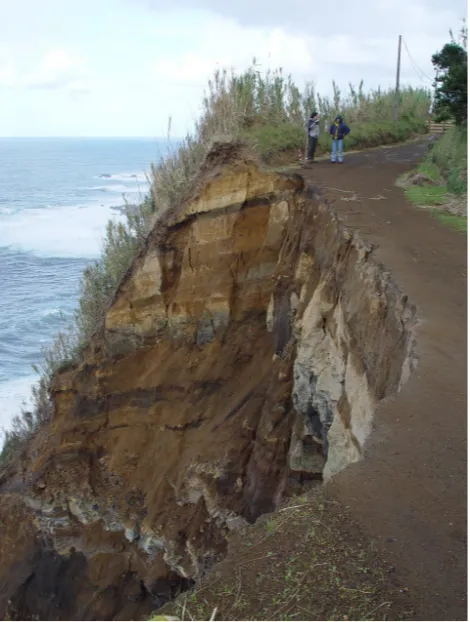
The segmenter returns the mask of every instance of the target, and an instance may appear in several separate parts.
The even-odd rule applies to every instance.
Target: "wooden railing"
[[[454,125],[452,121],[448,121],[437,123],[439,122],[435,122],[431,121],[429,123],[428,130],[430,134],[443,134],[446,130],[451,128]]]

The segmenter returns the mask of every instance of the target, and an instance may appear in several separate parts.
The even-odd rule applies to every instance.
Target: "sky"
[[[0,137],[67,136],[100,136],[157,137],[166,135],[170,116],[172,136],[178,137],[191,130],[207,81],[217,67],[243,71],[256,58],[261,70],[282,66],[302,89],[306,81],[314,82],[319,93],[329,95],[333,78],[344,89],[350,82],[357,85],[363,78],[366,88],[394,86],[398,35],[403,36],[401,84],[431,87],[434,74],[430,58],[449,38],[449,28],[457,32],[467,11],[466,0],[332,0],[322,3],[303,0],[88,0],[0,0]]]

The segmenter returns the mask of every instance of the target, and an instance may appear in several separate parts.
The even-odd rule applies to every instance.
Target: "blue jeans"
[[[341,163],[343,160],[343,140],[337,140],[333,139],[332,141],[332,145],[331,162],[335,162],[338,155],[338,161]]]

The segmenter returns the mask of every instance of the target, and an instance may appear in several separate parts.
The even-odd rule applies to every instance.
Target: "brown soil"
[[[425,142],[347,155],[345,165],[322,163],[302,171],[310,182],[331,201],[349,231],[355,230],[378,248],[366,247],[339,225],[331,209],[305,191],[301,177],[262,175],[250,161],[233,159],[228,150],[219,176],[217,160],[205,173],[193,197],[156,229],[134,265],[107,315],[104,336],[91,345],[84,364],[55,378],[53,424],[36,438],[17,478],[6,478],[0,496],[0,609],[13,619],[142,619],[189,583],[175,581],[180,574],[199,582],[185,602],[199,619],[217,604],[217,619],[465,619],[466,577],[466,237],[445,228],[426,212],[408,205],[394,181],[426,152]],[[281,493],[296,494],[322,470],[322,447],[314,449],[305,473],[291,459],[291,438],[298,421],[292,405],[294,352],[290,346],[294,293],[299,301],[295,317],[329,344],[338,325],[337,343],[348,348],[349,373],[367,379],[369,390],[382,401],[364,459],[341,472],[324,488],[317,489],[241,532],[231,532],[232,521],[242,516],[250,522],[277,507]],[[411,333],[412,304],[418,306],[417,369],[398,395]],[[344,312],[341,323],[328,312],[318,326],[304,311],[318,289],[324,307]],[[354,386],[343,382],[342,418],[348,419]],[[226,554],[226,536],[232,540],[228,557],[201,583],[208,569]],[[377,259],[390,270],[401,291],[374,266]],[[213,578],[228,587],[210,592]],[[272,300],[271,331],[267,331],[267,315]],[[204,609],[195,607],[205,589]],[[316,361],[313,347],[306,355]],[[19,502],[28,498],[29,511]]]
[[[467,559],[466,554],[467,528],[466,509],[467,479],[467,249],[466,236],[444,227],[427,212],[407,204],[402,190],[394,186],[395,180],[425,154],[425,143],[381,149],[345,157],[343,165],[322,163],[305,172],[306,177],[335,202],[335,210],[348,225],[356,229],[377,246],[374,256],[392,272],[395,281],[417,306],[420,319],[417,334],[418,367],[399,395],[382,404],[375,418],[375,430],[369,441],[365,460],[346,469],[331,482],[328,492],[348,505],[352,514],[367,535],[381,543],[412,593],[417,619],[466,620]]]
[[[316,487],[308,493],[294,499],[275,513],[260,518],[254,526],[236,534],[230,542],[227,558],[215,568],[205,581],[189,593],[184,593],[161,609],[156,615],[171,615],[183,620],[208,620],[216,609],[215,620],[396,620],[411,619],[413,615],[412,602],[408,588],[402,583],[395,569],[375,543],[365,536],[351,518],[350,513],[335,499],[325,497],[324,489]]]
[[[467,325],[466,290],[467,267],[466,236],[445,227],[428,212],[408,204],[401,189],[395,186],[396,178],[408,170],[426,153],[426,142],[373,150],[348,156],[342,165],[323,162],[301,170],[310,183],[331,201],[343,221],[375,246],[374,257],[390,270],[395,281],[417,306],[419,319],[416,338],[417,368],[400,393],[383,401],[375,419],[375,428],[367,444],[366,459],[343,470],[326,487],[291,502],[292,507],[259,520],[255,526],[234,536],[227,558],[190,596],[183,595],[165,610],[184,619],[208,619],[216,606],[218,619],[363,619],[466,620],[467,559],[466,554],[466,329]]]

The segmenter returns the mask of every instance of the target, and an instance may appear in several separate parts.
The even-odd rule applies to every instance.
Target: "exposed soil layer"
[[[190,197],[157,226],[118,291],[101,335],[91,344],[84,363],[57,376],[54,386],[54,414],[51,426],[37,436],[14,476],[1,479],[0,609],[13,619],[125,619],[142,617],[203,577],[226,553],[230,534],[244,528],[293,494],[327,479],[326,495],[348,507],[348,521],[356,521],[367,537],[385,547],[397,570],[398,583],[408,585],[417,619],[465,619],[465,546],[466,260],[464,236],[444,229],[427,214],[408,206],[393,181],[422,155],[425,145],[414,144],[350,156],[343,165],[320,164],[304,172],[313,187],[307,187],[301,176],[262,173],[250,156],[238,147],[218,146],[210,155]],[[332,209],[315,189],[336,202]]]
[[[330,483],[328,492],[349,506],[354,517],[368,536],[377,539],[383,546],[412,593],[417,619],[466,620],[467,560],[466,553],[467,531],[466,503],[467,481],[467,237],[442,225],[428,212],[407,204],[401,189],[394,186],[395,180],[425,154],[426,147],[424,143],[381,149],[347,156],[343,164],[320,163],[305,171],[306,178],[323,188],[342,220],[377,246],[373,255],[392,272],[394,279],[417,305],[419,321],[416,333],[419,366],[401,392],[380,405],[374,420],[374,430],[366,446],[366,459],[351,466],[340,474]]]
[[[294,500],[291,508],[269,516],[249,532],[237,534],[230,546],[227,558],[190,598],[181,597],[165,609],[172,613],[208,617],[216,606],[221,619],[351,619],[467,620],[466,439],[467,435],[466,402],[466,298],[467,274],[466,237],[442,225],[426,211],[407,204],[402,190],[394,185],[397,177],[412,168],[426,152],[426,142],[349,155],[341,166],[323,162],[301,170],[305,177],[327,197],[344,223],[360,232],[374,246],[373,256],[392,271],[394,279],[418,306],[416,355],[420,357],[418,367],[401,391],[381,402],[374,417],[374,428],[366,443],[365,459],[338,473],[324,489],[324,501],[317,493]]]

